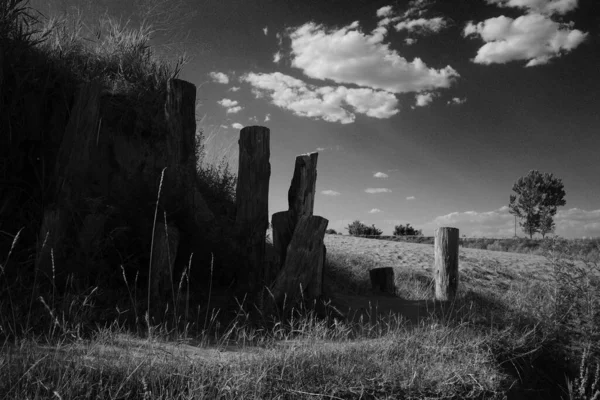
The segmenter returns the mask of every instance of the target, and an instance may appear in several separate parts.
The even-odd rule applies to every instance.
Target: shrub
[[[422,236],[423,234],[421,230],[418,230],[413,227],[408,223],[405,225],[399,225],[395,226],[393,235],[396,236]]]
[[[338,234],[336,230],[332,229],[327,229],[325,233],[328,234],[332,234],[336,235]]]
[[[351,236],[380,236],[383,232],[374,226],[376,225],[369,226],[363,223],[357,220],[350,224],[346,228]]]

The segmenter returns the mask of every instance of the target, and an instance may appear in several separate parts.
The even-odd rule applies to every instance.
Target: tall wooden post
[[[258,294],[264,285],[265,271],[265,255],[266,233],[269,221],[268,214],[268,194],[271,169],[269,160],[270,156],[270,131],[267,127],[256,126],[244,127],[240,132],[239,147],[239,167],[236,194],[236,230],[241,250],[244,256],[244,263],[238,271],[238,287],[241,292]]]
[[[458,270],[459,250],[459,231],[457,228],[441,227],[435,230],[434,255],[435,264],[434,268],[435,290],[435,296],[436,300],[447,301],[451,301],[455,298],[458,286],[459,276]]]

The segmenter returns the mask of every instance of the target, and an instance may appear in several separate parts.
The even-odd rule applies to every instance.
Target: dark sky
[[[564,180],[567,204],[556,214],[557,234],[569,237],[600,236],[600,76],[600,2],[593,0],[464,0],[460,1],[274,0],[209,0],[205,1],[137,0],[125,8],[122,2],[88,2],[88,17],[104,6],[113,15],[139,16],[140,4],[160,4],[171,18],[169,35],[156,37],[157,44],[184,39],[172,31],[189,32],[184,46],[194,58],[183,69],[182,78],[197,84],[199,123],[208,138],[212,161],[227,157],[237,169],[237,137],[242,126],[263,125],[271,128],[271,213],[287,208],[286,199],[296,155],[320,149],[315,213],[329,219],[329,226],[340,231],[354,219],[378,226],[388,235],[396,224],[410,223],[430,235],[436,226],[455,226],[468,236],[513,236],[513,220],[506,208],[513,183],[532,169],[549,172]],[[67,0],[48,4],[54,12],[83,1]]]

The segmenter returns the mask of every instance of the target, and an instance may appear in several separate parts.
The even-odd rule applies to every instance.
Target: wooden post
[[[383,267],[381,268],[374,268],[369,271],[372,289],[375,292],[380,292],[387,293],[395,295],[396,291],[395,283],[394,278],[394,272],[392,267]]]
[[[318,152],[296,156],[294,173],[288,193],[288,202],[290,214],[292,219],[296,225],[301,215],[313,215],[317,173]]]
[[[301,216],[297,225],[291,242],[288,248],[288,254],[282,269],[271,287],[271,292],[277,304],[281,303],[286,295],[289,302],[298,298],[311,283],[314,279],[318,266],[324,255],[323,248],[323,242],[324,234],[328,224],[328,220],[319,216]]]
[[[434,253],[435,267],[434,265],[435,293],[436,300],[447,301],[451,301],[455,298],[458,286],[459,276],[458,268],[459,252],[459,231],[457,228],[441,227],[436,229],[435,234]]]
[[[266,233],[268,226],[268,199],[269,181],[271,172],[269,143],[270,139],[270,131],[267,127],[256,126],[244,127],[240,132],[239,147],[239,167],[236,194],[236,230],[244,261],[237,273],[238,283],[238,288],[241,292],[257,294],[261,291],[264,281]]]
[[[318,152],[309,153],[296,156],[294,173],[288,193],[288,211],[281,212],[273,214],[272,219],[274,246],[279,258],[279,264],[275,271],[271,271],[270,275],[275,277],[286,261],[288,247],[292,240],[294,232],[299,220],[303,216],[312,216],[314,208],[314,200],[316,187]],[[314,287],[314,291],[320,295],[321,290]],[[322,261],[317,269],[322,271]],[[316,279],[317,283],[323,279]]]

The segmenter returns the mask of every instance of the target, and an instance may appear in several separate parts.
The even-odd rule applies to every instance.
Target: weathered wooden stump
[[[278,275],[270,290],[276,303],[280,304],[286,296],[289,301],[296,300],[309,286],[313,281],[316,275],[324,254],[323,249],[323,240],[326,227],[327,228],[328,220],[319,216],[302,216],[298,222],[291,242],[289,246],[287,255],[284,266]]]
[[[455,298],[458,287],[459,275],[458,269],[459,251],[459,232],[458,228],[442,227],[436,229],[435,233],[434,254],[435,265],[434,266],[435,296],[436,300],[447,301],[451,301]]]
[[[318,153],[314,152],[309,154],[303,154],[296,157],[294,173],[288,193],[288,211],[285,211],[273,214],[272,224],[273,228],[273,241],[274,247],[278,255],[279,265],[275,265],[269,275],[270,277],[275,278],[286,262],[290,245],[299,220],[303,216],[313,216],[316,185]],[[318,275],[315,278],[307,294],[312,297],[316,297],[321,296],[325,257],[324,255],[317,260],[318,264],[315,271]],[[322,254],[326,252],[323,245]]]
[[[265,284],[265,256],[266,234],[269,222],[268,213],[268,199],[269,181],[271,172],[269,143],[270,137],[270,131],[267,127],[256,126],[244,127],[240,132],[239,147],[239,166],[236,193],[236,232],[241,252],[243,256],[243,263],[237,271],[238,289],[240,293],[247,293],[260,294]]]
[[[383,267],[381,268],[375,268],[370,270],[369,272],[372,289],[375,292],[381,292],[391,294],[395,294],[396,290],[394,278],[394,272],[392,267]]]

